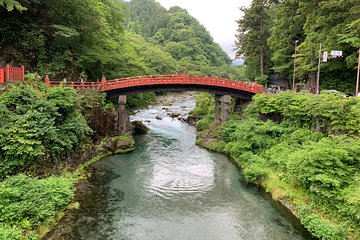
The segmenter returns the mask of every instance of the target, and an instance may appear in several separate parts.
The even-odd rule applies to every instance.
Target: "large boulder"
[[[134,121],[132,122],[131,122],[133,129],[133,134],[139,134],[146,133],[150,130],[143,122],[139,121]]]

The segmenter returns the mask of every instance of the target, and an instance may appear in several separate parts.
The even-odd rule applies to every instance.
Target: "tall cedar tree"
[[[244,56],[247,69],[246,74],[248,79],[253,80],[257,77],[265,75],[269,73],[270,61],[270,52],[267,45],[267,40],[269,36],[270,18],[268,14],[269,6],[270,5],[268,0],[254,0],[249,8],[240,8],[244,15],[241,19],[237,21],[239,27],[237,31],[235,46],[237,51],[237,56]]]

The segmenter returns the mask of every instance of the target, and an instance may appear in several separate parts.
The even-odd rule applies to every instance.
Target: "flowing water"
[[[264,239],[275,240],[305,239],[304,235],[292,225],[290,218],[279,213],[272,202],[266,199],[261,191],[256,188],[248,186],[237,169],[229,160],[227,156],[208,151],[195,145],[195,137],[196,131],[194,127],[167,116],[167,110],[160,106],[156,106],[138,112],[131,118],[144,121],[151,129],[148,133],[136,137],[136,150],[132,153],[108,157],[102,161],[95,164],[90,171],[92,175],[86,185],[81,188],[78,193],[80,205],[79,209],[68,214],[47,239],[84,239],[155,240],[241,240],[260,240]],[[179,101],[168,108],[172,111],[185,113],[195,105],[194,100],[188,96],[187,100]]]

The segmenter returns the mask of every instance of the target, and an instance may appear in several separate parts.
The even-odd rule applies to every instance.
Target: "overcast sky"
[[[194,17],[202,24],[206,27],[206,29],[210,32],[214,39],[233,60],[235,54],[232,50],[234,46],[235,37],[237,26],[235,20],[238,20],[241,16],[241,11],[238,9],[242,6],[248,6],[252,0],[155,0],[163,6],[168,9],[172,6],[178,6],[188,10],[189,13]]]

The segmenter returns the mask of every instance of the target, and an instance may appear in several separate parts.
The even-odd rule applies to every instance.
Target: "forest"
[[[78,92],[66,87],[49,88],[40,82],[46,74],[55,80],[75,80],[95,81],[105,74],[108,79],[127,76],[181,73],[222,77],[267,83],[275,73],[291,82],[295,75],[297,90],[314,90],[320,43],[325,51],[340,50],[344,56],[321,64],[321,89],[334,89],[350,95],[354,95],[358,52],[360,45],[360,3],[356,0],[253,0],[250,6],[240,9],[236,38],[237,56],[245,59],[245,66],[233,66],[230,59],[201,24],[184,9],[175,6],[167,10],[154,0],[132,0],[128,2],[117,0],[0,0],[0,64],[24,65],[27,71],[25,85],[7,85],[8,90],[0,93],[0,239],[39,239],[54,225],[66,209],[78,207],[72,202],[76,184],[83,176],[83,168],[90,163],[82,161],[70,164],[65,160],[79,153],[100,151],[91,161],[99,160],[104,153],[102,147],[117,137],[112,136],[97,146],[100,131],[91,117],[99,112],[105,116],[114,114],[115,106],[102,95],[94,92]],[[260,185],[292,210],[310,232],[320,239],[359,239],[360,186],[359,105],[357,98],[344,98],[344,94],[327,93],[316,95],[303,92],[297,94],[288,91],[277,95],[268,94],[256,96],[243,115],[235,113],[225,125],[213,126],[214,115],[213,96],[200,95],[194,112],[200,120],[196,123],[199,132],[197,143],[208,148],[229,154],[242,169],[246,180],[251,184]],[[134,108],[147,105],[156,96],[152,93],[129,97],[129,107]],[[133,149],[133,141],[130,136],[121,136],[127,150]],[[109,135],[105,130],[102,137]]]
[[[237,42],[236,40],[237,55],[246,58],[246,79],[256,79],[260,82],[264,83],[268,81],[270,75],[275,73],[292,82],[294,73],[294,61],[296,48],[296,61],[295,80],[298,89],[314,90],[318,65],[320,43],[322,43],[322,52],[327,51],[330,56],[331,51],[343,51],[343,56],[321,64],[321,73],[320,84],[322,89],[333,89],[354,95],[355,90],[356,72],[358,61],[358,51],[360,47],[360,6],[358,0],[285,0],[281,1],[273,0],[253,0],[250,6],[241,9],[244,15],[238,21]]]
[[[113,0],[100,1],[92,0],[61,1],[9,0],[0,0],[0,7],[1,22],[0,27],[0,63],[24,64],[27,70],[43,77],[47,74],[53,79],[61,79],[77,80],[80,75],[89,81],[93,81],[100,78],[104,74],[109,79],[121,77],[157,74],[173,74],[177,72],[184,72],[203,75],[228,76],[230,70],[231,78],[238,79],[243,78],[243,69],[230,66],[229,58],[219,45],[215,43],[207,30],[185,10],[178,7],[173,7],[167,10],[153,0],[135,0],[128,2]]]
[[[177,7],[167,10],[154,1],[136,0],[129,2],[114,0],[77,0],[73,1],[51,0],[0,0],[0,64],[24,65],[26,69],[25,84],[8,84],[6,91],[0,93],[0,239],[38,239],[46,234],[67,209],[78,208],[77,204],[72,202],[76,183],[84,178],[84,167],[100,159],[118,147],[122,151],[132,151],[134,142],[130,136],[114,136],[113,129],[115,112],[115,105],[105,100],[105,95],[89,91],[81,92],[65,87],[50,88],[42,83],[43,76],[49,75],[51,79],[60,80],[64,79],[77,81],[79,77],[88,81],[93,81],[104,75],[109,79],[119,77],[160,74],[172,74],[185,71],[190,74],[212,75],[240,79],[244,76],[242,67],[230,66],[230,60],[202,25],[185,10]],[[154,93],[133,96],[128,98],[128,107],[132,109],[145,106],[154,99]],[[97,116],[103,118],[103,124],[99,127]],[[104,126],[104,121],[110,124]]]

